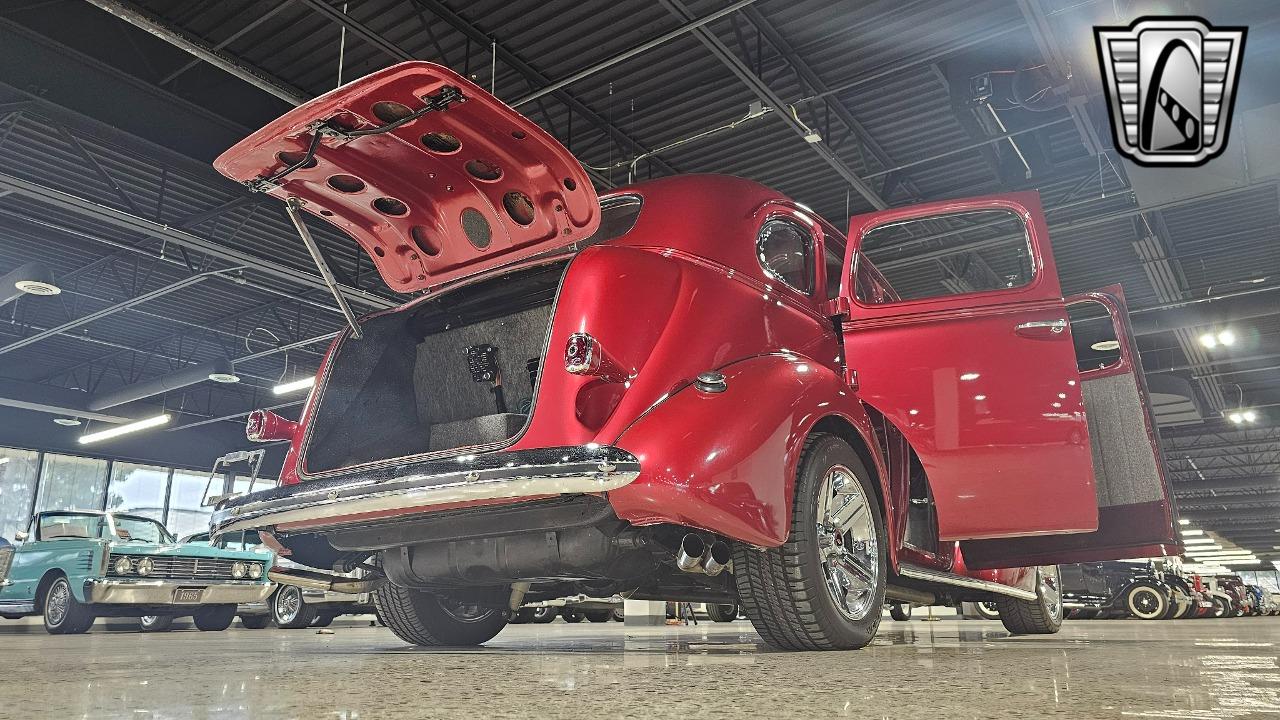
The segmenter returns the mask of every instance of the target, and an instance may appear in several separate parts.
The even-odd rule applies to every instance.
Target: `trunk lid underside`
[[[389,287],[400,292],[422,291],[588,238],[600,224],[600,204],[588,175],[572,154],[541,128],[460,75],[432,63],[414,61],[395,65],[339,88],[294,109],[224,152],[214,163],[221,174],[281,199],[297,196],[308,211],[348,233],[364,248]]]

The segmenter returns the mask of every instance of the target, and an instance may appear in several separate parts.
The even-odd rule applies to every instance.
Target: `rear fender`
[[[690,384],[657,404],[624,430],[614,444],[637,456],[642,469],[636,481],[608,494],[617,516],[636,525],[671,523],[700,528],[761,547],[780,546],[788,537],[798,463],[807,437],[821,420],[834,427],[850,428],[863,447],[857,449],[876,476],[882,498],[892,497],[885,485],[887,475],[874,438],[870,420],[857,398],[834,371],[816,362],[790,353],[752,357],[721,368],[728,386],[721,392],[706,392]],[[884,511],[887,524],[893,513]],[[891,526],[887,537],[896,537]]]

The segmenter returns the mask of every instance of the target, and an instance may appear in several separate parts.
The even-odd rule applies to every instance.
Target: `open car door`
[[[926,204],[852,217],[844,271],[855,281],[844,285],[850,311],[841,328],[850,383],[856,386],[860,399],[902,432],[916,453],[928,479],[940,547],[946,541],[1089,532],[1097,528],[1097,508],[1083,396],[1066,312],[1037,193],[1022,193]]]
[[[1067,298],[1083,392],[1096,482],[1096,499],[1099,510],[1099,526],[1095,532],[1060,536],[962,542],[965,560],[973,568],[987,568],[1179,555],[1183,552],[1176,530],[1176,510],[1164,471],[1158,433],[1151,411],[1136,344],[1127,324],[1127,308],[1119,285]]]

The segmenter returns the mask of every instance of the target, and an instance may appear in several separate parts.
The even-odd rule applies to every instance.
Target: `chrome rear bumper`
[[[290,525],[299,529],[313,529],[343,525],[431,510],[432,506],[472,501],[607,492],[627,485],[639,475],[640,465],[635,457],[619,448],[591,444],[586,446],[544,448],[535,450],[489,453],[418,462],[316,480],[270,489],[224,501],[211,517],[211,529],[214,535],[232,531]]]
[[[100,579],[86,581],[84,589],[87,602],[97,604],[176,605],[235,604],[264,602],[275,588],[272,583],[257,581],[227,581],[212,583],[196,581],[186,582],[167,580]],[[201,589],[199,601],[180,603],[176,601],[177,591],[181,589]]]

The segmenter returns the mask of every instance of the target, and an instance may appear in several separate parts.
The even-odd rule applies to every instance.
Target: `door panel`
[[[890,268],[882,274],[893,291],[851,297],[851,313],[843,328],[847,362],[860,396],[902,431],[917,453],[926,472],[936,506],[940,541],[1093,531],[1098,525],[1088,435],[1074,350],[1037,196],[1033,192],[1020,194],[932,204],[853,217],[846,270],[867,282],[845,284],[850,287],[874,286],[883,278],[869,267],[877,258]],[[1011,259],[981,253],[993,243],[1006,242],[1007,236],[983,237],[981,222],[958,231],[952,217],[996,210],[1011,212],[1025,229],[1025,257]],[[918,254],[887,250],[860,252],[882,227],[898,227]],[[1028,275],[1006,275],[1015,265],[1027,268]],[[949,258],[944,274],[930,264]]]
[[[1120,286],[1112,287],[1066,299],[1073,308],[1091,307],[1109,323],[1110,335],[1101,336],[1094,330],[1081,330],[1077,334],[1093,333],[1079,346],[1093,351],[1081,357],[1081,380],[1090,433],[1091,455],[1095,470],[1099,526],[1095,532],[1060,537],[966,543],[966,556],[986,565],[1063,563],[1081,560],[1100,560],[1177,555],[1182,552],[1176,529],[1176,511],[1165,475],[1156,427],[1151,415],[1139,359],[1126,323],[1127,315]],[[1112,350],[1097,351],[1108,339],[1119,346]]]

